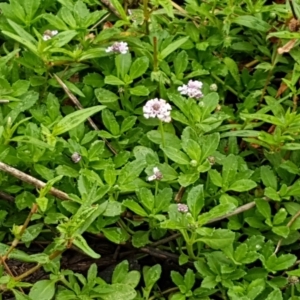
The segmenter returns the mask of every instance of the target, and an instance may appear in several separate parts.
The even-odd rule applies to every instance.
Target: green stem
[[[214,79],[225,87],[225,89],[229,90],[229,91],[235,95],[240,98],[244,98],[244,96],[243,95],[239,95],[239,94],[236,90],[229,86],[225,84],[225,82],[216,75],[212,73],[211,74],[211,75]]]
[[[157,37],[153,37],[153,68],[154,72],[157,72],[159,68],[158,67],[158,52]]]
[[[159,127],[161,135],[162,145],[163,149],[166,146],[165,141],[165,137],[164,132],[163,123],[160,119],[159,123]],[[165,153],[164,154],[165,162],[168,163],[168,159]]]
[[[158,190],[158,184],[159,184],[158,180],[155,180],[155,198],[157,196]]]
[[[295,286],[293,283],[291,286],[291,299],[294,300],[295,292]]]
[[[143,0],[143,9],[144,15],[145,29],[146,35],[149,35],[149,17],[148,4],[148,0]]]

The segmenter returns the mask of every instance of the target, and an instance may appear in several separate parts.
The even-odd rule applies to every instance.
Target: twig
[[[222,220],[233,216],[244,212],[251,209],[252,208],[256,206],[256,204],[253,200],[253,202],[248,203],[237,208],[237,209],[232,212],[227,214],[220,217],[209,220],[206,224],[209,224]],[[268,199],[263,199],[266,201],[268,201]]]
[[[83,107],[79,101],[75,96],[76,95],[72,94],[68,87],[65,84],[61,79],[60,77],[59,77],[55,74],[53,74],[53,75],[59,84],[63,89],[65,92],[77,107],[79,110],[83,109]],[[114,155],[117,155],[117,152],[108,141],[107,139],[103,138],[102,139],[106,144],[107,146],[111,151]],[[88,121],[93,129],[97,131],[99,131],[99,129],[92,119],[89,116]]]
[[[5,261],[8,257],[9,255],[14,249],[18,244],[28,225],[31,219],[33,214],[38,210],[38,207],[36,203],[35,202],[32,206],[31,210],[28,215],[19,233],[15,238],[12,243],[10,247],[6,253],[1,259],[0,261],[0,265],[5,263]]]
[[[98,24],[99,25],[108,18],[110,18],[108,17],[112,14],[108,13],[110,14],[107,14],[104,18],[99,20],[89,31],[93,31],[96,27],[97,29]]]
[[[36,188],[40,188],[40,189],[45,187],[46,183],[35,178],[6,164],[2,162],[0,162],[0,170],[1,170],[25,182],[35,186]],[[49,192],[49,193],[62,200],[68,200],[70,199],[68,195],[64,192],[52,187]]]
[[[39,263],[37,265],[30,269],[20,275],[16,277],[15,276],[15,281],[20,281],[28,276],[32,274],[36,271],[40,269],[43,265]],[[56,251],[49,256],[49,260],[53,260],[54,259],[60,255],[65,251],[63,250],[59,251]]]
[[[14,200],[14,197],[4,192],[0,191],[0,198],[1,198],[8,201],[13,202],[14,202],[15,198]]]
[[[0,103],[9,103],[10,101],[11,100],[2,99],[1,98]]]
[[[109,0],[100,0],[101,3],[106,7],[119,18],[121,19],[121,16],[115,8],[111,3]]]
[[[162,239],[158,241],[154,242],[149,245],[152,247],[156,247],[160,245],[164,244],[176,239],[182,235],[179,233],[175,233],[177,234],[174,234],[168,237]]]
[[[160,296],[174,292],[178,291],[179,288],[178,287],[175,287],[171,288],[159,293]],[[150,296],[149,300],[154,300],[156,299],[156,295],[151,297]]]
[[[286,226],[289,228],[296,220],[300,215],[300,209],[291,219]],[[283,239],[282,237],[278,242],[275,250],[273,254],[274,255],[278,252],[281,246]]]

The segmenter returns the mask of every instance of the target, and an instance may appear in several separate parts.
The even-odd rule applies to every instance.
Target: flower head
[[[59,31],[55,30],[50,31],[52,30],[46,30],[43,35],[43,40],[45,41],[49,40],[54,36],[58,34],[58,32]]]
[[[187,213],[189,210],[187,205],[186,204],[178,203],[177,206],[178,211],[182,213]]]
[[[218,88],[217,84],[214,83],[210,85],[210,91],[212,91],[216,92],[218,89]]]
[[[161,180],[163,177],[162,173],[160,171],[157,167],[154,167],[153,170],[153,175],[152,175],[148,177],[148,181]]]
[[[77,152],[76,152],[72,154],[71,158],[74,163],[78,163],[81,159],[81,155]]]
[[[146,119],[153,118],[157,118],[165,122],[169,122],[171,121],[171,117],[170,115],[172,108],[165,100],[156,98],[148,101],[147,102],[143,108],[144,116]]]
[[[125,42],[115,42],[114,44],[106,49],[106,52],[109,53],[109,52],[125,54],[129,51],[128,44]]]
[[[199,81],[196,81],[190,80],[187,85],[184,85],[180,87],[178,87],[178,91],[183,95],[188,95],[188,97],[198,99],[203,97],[203,95],[201,89],[203,85],[203,83]]]

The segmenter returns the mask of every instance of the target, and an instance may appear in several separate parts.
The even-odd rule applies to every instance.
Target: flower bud
[[[217,84],[214,83],[210,85],[210,91],[216,92],[218,89],[218,88]]]
[[[74,163],[78,163],[81,159],[81,155],[77,152],[76,152],[72,154],[71,158]]]
[[[187,213],[188,211],[188,206],[186,204],[178,203],[177,206],[177,210],[182,213]]]
[[[190,164],[192,167],[196,167],[198,164],[199,163],[195,160],[191,160],[190,163]]]

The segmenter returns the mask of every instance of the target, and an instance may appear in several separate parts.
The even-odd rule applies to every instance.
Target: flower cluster
[[[148,181],[161,180],[163,177],[162,173],[160,171],[157,167],[154,167],[153,170],[153,175],[152,175],[148,177]]]
[[[46,30],[43,35],[43,40],[45,41],[49,40],[54,36],[58,34],[58,31],[56,30]]]
[[[157,118],[162,121],[165,122],[170,122],[171,120],[171,116],[170,116],[172,108],[165,100],[156,98],[148,101],[147,102],[143,108],[144,117],[147,119],[152,118]]]
[[[187,205],[185,204],[179,203],[178,202],[177,207],[178,212],[185,213],[187,213],[189,210]]]
[[[203,94],[201,90],[203,85],[203,83],[199,81],[188,80],[190,81],[187,83],[189,84],[178,87],[178,91],[183,95],[187,95],[188,97],[198,99],[203,97]]]
[[[114,44],[106,49],[106,52],[109,53],[111,52],[116,53],[126,54],[129,50],[128,45],[126,42],[115,42]]]

